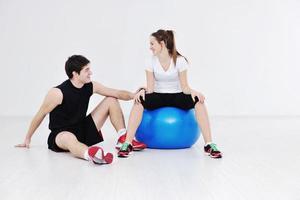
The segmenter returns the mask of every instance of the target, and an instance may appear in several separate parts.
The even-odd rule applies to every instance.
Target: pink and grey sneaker
[[[136,141],[138,140],[133,139],[132,142],[133,151],[140,151],[146,148],[147,147],[146,144],[145,144],[141,142]],[[126,134],[122,134],[124,135],[120,136],[116,145],[116,149],[120,150],[121,147],[124,142],[125,144],[126,138]]]
[[[204,145],[204,150],[205,154],[211,157],[212,158],[222,158],[222,153],[217,149],[216,145],[217,144],[211,143],[209,144],[205,146]]]
[[[88,154],[92,161],[96,164],[108,164],[112,163],[113,159],[113,154],[111,153],[107,153],[105,154],[102,148],[97,146],[92,146],[88,148]]]
[[[123,143],[119,151],[118,152],[118,157],[120,157],[124,158],[129,156],[129,155],[133,150],[133,146],[130,144],[126,142],[124,143]]]

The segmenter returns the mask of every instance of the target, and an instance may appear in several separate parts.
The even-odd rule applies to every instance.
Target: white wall
[[[187,0],[143,1],[139,0],[111,1],[77,1],[0,0],[0,66],[1,70],[0,87],[1,94],[0,115],[34,115],[48,89],[67,79],[64,70],[64,62],[71,54],[83,54],[92,61],[93,79],[111,87],[133,90],[145,83],[144,60],[148,53],[148,36],[159,28],[173,29],[176,33],[178,50],[187,57],[191,64],[189,76],[191,86],[203,92],[207,98],[210,115],[300,115],[299,68],[300,39],[300,1],[266,0]],[[125,111],[128,115],[131,103],[123,103]],[[93,96],[91,107],[101,98]]]

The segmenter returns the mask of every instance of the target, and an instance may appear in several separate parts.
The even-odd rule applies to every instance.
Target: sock
[[[88,148],[84,153],[84,158],[85,160],[90,161],[91,159],[88,153]]]
[[[125,147],[126,149],[128,145],[131,145],[131,143],[125,141],[122,145],[120,150],[123,151],[121,150],[125,150]]]
[[[127,130],[124,128],[122,130],[121,128],[118,132],[117,131],[118,135],[122,136],[121,135],[125,134]]]
[[[213,142],[208,142],[204,145],[206,146],[212,143]]]

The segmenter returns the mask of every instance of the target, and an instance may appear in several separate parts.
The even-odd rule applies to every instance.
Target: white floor
[[[0,200],[10,199],[41,200],[47,199],[51,200],[56,199],[72,200],[76,199],[155,200],[159,199],[174,200],[240,200],[264,200],[268,199],[281,200],[300,200],[300,152],[299,148],[300,138],[300,118],[256,118],[252,117],[236,118],[228,118],[216,117],[211,120],[215,141],[224,153],[224,158],[220,160],[214,160],[204,155],[202,150],[203,142],[202,137],[191,149],[177,150],[147,150],[133,154],[127,159],[115,159],[113,164],[102,166],[94,165],[83,160],[76,159],[66,153],[55,153],[48,150],[46,144],[48,130],[45,122],[33,137],[31,150],[13,148],[13,145],[22,141],[31,119],[22,117],[0,117],[0,154],[1,158],[0,173]],[[113,146],[117,136],[108,123],[103,130],[106,141],[104,147],[116,153]]]

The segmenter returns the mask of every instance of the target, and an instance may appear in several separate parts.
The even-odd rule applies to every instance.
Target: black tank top
[[[93,87],[92,82],[86,84],[81,88],[77,88],[72,84],[70,80],[66,80],[61,84],[55,87],[56,88],[60,89],[63,95],[63,100],[61,104],[56,107],[50,112],[49,119],[49,128],[51,131],[74,127],[74,126],[85,118],[88,107],[90,97],[93,93]]]

